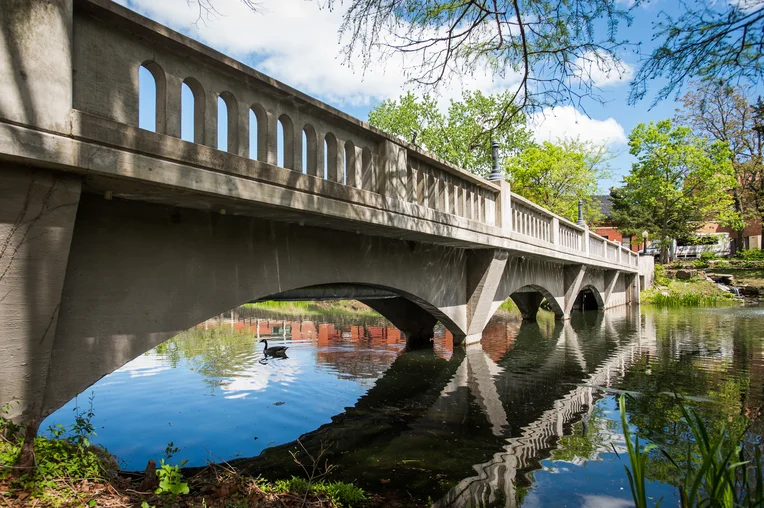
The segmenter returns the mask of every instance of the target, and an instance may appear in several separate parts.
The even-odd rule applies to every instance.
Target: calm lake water
[[[680,439],[686,434],[673,393],[684,394],[713,427],[727,421],[744,430],[764,401],[764,309],[755,306],[671,310],[649,309],[581,313],[565,324],[541,315],[538,324],[524,324],[513,316],[496,317],[490,323],[479,346],[453,348],[451,335],[441,329],[431,350],[408,352],[401,334],[381,320],[335,318],[273,319],[246,308],[200,325],[150,351],[103,379],[46,420],[41,429],[55,423],[72,424],[76,404],[85,409],[92,395],[97,435],[93,440],[115,454],[127,470],[142,470],[149,459],[161,459],[169,442],[180,449],[171,461],[188,460],[187,467],[225,461],[271,479],[300,473],[290,454],[300,443],[314,454],[324,448],[324,458],[336,467],[332,475],[410,506],[631,506],[631,496],[622,461],[626,458],[616,398],[625,390],[636,397],[627,407],[632,429],[679,457],[684,449]],[[676,507],[675,474],[667,460],[656,454],[648,468],[648,494]],[[258,338],[289,347],[286,358],[265,358]],[[763,427],[755,417],[746,435],[746,446],[760,446]]]

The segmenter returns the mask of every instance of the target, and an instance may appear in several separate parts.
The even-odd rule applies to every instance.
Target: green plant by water
[[[684,457],[674,457],[666,450],[651,443],[640,448],[639,435],[635,434],[633,444],[626,409],[626,394],[621,394],[619,404],[622,430],[631,467],[624,465],[636,508],[647,508],[649,498],[646,492],[646,473],[649,463],[657,453],[666,458],[674,469],[674,474],[679,478],[678,491],[681,508],[706,506],[724,508],[764,506],[764,474],[762,470],[762,458],[759,445],[754,446],[752,454],[741,446],[746,429],[737,431],[730,422],[725,422],[719,429],[712,429],[696,411],[687,408],[684,402],[677,395],[677,402],[682,415],[682,421],[689,427],[689,435],[686,440],[686,453]],[[654,506],[659,506],[663,499],[659,499]]]
[[[89,404],[86,410],[80,410],[79,405],[74,405],[75,421],[68,429],[60,424],[49,427],[50,438],[38,436],[34,440],[35,466],[33,470],[14,477],[12,483],[14,488],[31,492],[31,496],[41,499],[45,504],[55,506],[70,504],[78,499],[82,502],[82,495],[72,488],[68,488],[72,481],[85,479],[98,480],[103,478],[112,470],[116,468],[106,451],[91,445],[91,438],[95,435],[93,422],[93,394],[88,399]],[[13,423],[7,416],[12,406],[8,405],[0,410],[0,478],[7,479],[17,471],[16,466],[21,454],[24,441],[24,427]]]

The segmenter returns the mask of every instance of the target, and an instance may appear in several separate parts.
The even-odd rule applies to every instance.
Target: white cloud
[[[561,106],[552,108],[547,108],[543,111],[532,115],[530,122],[536,141],[555,141],[559,139],[579,139],[609,146],[625,144],[627,140],[623,127],[612,117],[605,120],[592,119],[581,113],[571,106]]]
[[[407,66],[403,56],[399,54],[373,59],[364,71],[361,61],[349,66],[341,52],[338,31],[342,21],[342,9],[320,9],[316,3],[303,0],[264,0],[259,3],[259,12],[252,12],[239,0],[216,0],[214,4],[219,15],[199,20],[198,4],[184,0],[120,0],[129,7],[159,22],[184,33],[267,74],[293,87],[332,103],[345,106],[369,105],[388,98],[397,97],[407,88],[405,70]],[[491,73],[479,71],[472,74],[459,76],[435,92],[440,104],[445,107],[450,99],[460,99],[462,89],[479,89],[486,93],[498,92],[518,82],[517,76],[495,77]]]
[[[573,65],[580,75],[580,80],[584,83],[590,80],[592,85],[600,88],[605,86],[628,83],[634,72],[634,67],[626,62],[620,61],[615,61],[612,57],[605,55],[599,55],[593,51],[589,51],[574,61]]]

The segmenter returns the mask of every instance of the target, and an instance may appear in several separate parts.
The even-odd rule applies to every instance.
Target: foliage
[[[720,142],[709,143],[706,139],[693,136],[689,127],[674,126],[670,120],[664,120],[657,123],[639,124],[630,133],[630,153],[637,158],[628,176],[624,177],[625,187],[611,191],[613,206],[612,220],[625,234],[634,234],[646,229],[652,238],[659,240],[661,246],[661,261],[667,262],[669,239],[690,236],[705,220],[718,220],[724,224],[739,226],[740,218],[732,209],[732,199],[727,191],[736,185],[727,146]]]
[[[159,467],[156,471],[159,481],[159,485],[155,492],[156,494],[173,496],[189,494],[190,490],[188,484],[183,481],[183,475],[179,469],[185,465],[185,460],[181,462],[180,466],[167,464],[163,458]]]
[[[501,79],[516,75],[520,80],[512,89],[504,114],[497,118],[499,126],[522,110],[540,109],[546,106],[568,104],[580,105],[583,96],[592,96],[601,100],[594,82],[603,74],[617,80],[626,70],[620,59],[619,50],[627,41],[617,39],[618,25],[631,22],[625,7],[616,0],[573,0],[566,2],[503,0],[460,2],[421,0],[349,0],[328,0],[322,4],[330,9],[347,5],[340,31],[346,44],[344,50],[348,63],[357,63],[359,51],[363,67],[368,66],[372,61],[387,60],[393,55],[401,57],[405,72],[411,81],[427,86],[448,86],[450,78],[478,73]]]
[[[681,507],[708,506],[730,507],[737,506],[759,506],[764,500],[764,476],[762,472],[762,457],[758,446],[754,447],[752,460],[742,460],[746,452],[740,444],[746,431],[735,427],[731,420],[723,422],[721,426],[715,429],[708,425],[698,412],[688,409],[683,401],[676,395],[676,399],[681,415],[682,423],[688,427],[691,436],[684,438],[686,450],[682,457],[672,457],[668,450],[651,443],[640,451],[638,434],[635,446],[631,444],[630,430],[626,415],[626,396],[622,394],[619,401],[622,427],[632,469],[625,468],[631,485],[634,502],[638,507],[647,506],[647,499],[644,486],[650,450],[658,447],[661,455],[669,461],[679,479],[678,484],[680,503]]]
[[[585,217],[588,222],[595,222],[600,219],[599,203],[594,197],[597,191],[597,181],[609,175],[608,162],[610,157],[604,146],[576,140],[566,140],[554,144],[546,141],[539,145],[531,145],[507,161],[508,178],[512,184],[512,190],[555,213],[573,221],[577,220],[579,199],[584,202]]]
[[[740,259],[747,260],[764,260],[764,250],[754,249],[741,249],[736,253],[736,257]]]
[[[632,105],[645,96],[649,84],[658,77],[665,77],[665,84],[658,92],[656,102],[680,90],[687,81],[697,77],[713,82],[757,84],[762,77],[761,46],[764,41],[764,4],[758,0],[747,0],[732,2],[707,2],[703,0],[691,0],[680,4],[682,8],[678,14],[672,15],[660,11],[652,39],[660,42],[642,65],[633,80],[629,101]]]
[[[51,438],[39,436],[34,439],[35,468],[32,472],[22,474],[13,479],[12,485],[16,488],[30,492],[32,497],[44,500],[43,504],[56,506],[74,504],[84,504],[82,494],[77,491],[74,484],[85,479],[98,480],[117,465],[106,451],[91,445],[90,438],[95,435],[92,419],[94,415],[93,408],[93,397],[90,396],[88,409],[81,411],[79,407],[75,407],[75,421],[68,430],[60,424],[49,427]],[[23,427],[14,424],[5,417],[7,406],[0,414],[0,478],[5,478],[9,474],[19,457],[24,440]]]
[[[654,279],[655,285],[660,286],[666,286],[669,284],[669,280],[665,273],[665,266],[657,263],[654,266]]]
[[[664,289],[653,288],[642,291],[641,296],[642,303],[655,305],[659,307],[693,307],[710,306],[728,303],[734,300],[734,295],[722,290],[714,283],[706,281],[675,281],[667,279],[660,284]],[[658,280],[656,276],[656,285]]]
[[[516,108],[511,104],[512,98],[508,92],[486,95],[479,91],[463,91],[461,101],[451,100],[446,114],[441,112],[435,99],[428,94],[420,98],[409,92],[398,99],[387,99],[370,111],[369,116],[370,124],[407,141],[419,145],[453,164],[477,174],[485,176],[489,174],[492,166],[491,141],[496,140],[505,156],[529,144],[531,133],[525,126],[523,115],[513,114]],[[513,111],[512,120],[498,121],[508,111]],[[499,127],[491,128],[500,123]]]
[[[291,492],[299,494],[324,494],[335,502],[338,506],[351,508],[363,502],[366,498],[365,492],[360,488],[354,485],[342,482],[329,482],[321,480],[316,482],[311,483],[306,479],[292,476],[289,480],[278,480],[274,482],[273,489],[277,492]]]
[[[649,444],[640,449],[639,434],[635,435],[635,442],[632,443],[631,433],[628,422],[626,412],[626,394],[621,394],[619,398],[619,406],[622,429],[625,444],[630,462],[631,469],[624,465],[627,476],[634,501],[637,508],[646,508],[648,498],[645,488],[645,474],[650,450],[655,448],[655,445]],[[656,504],[656,508],[661,504],[662,498]],[[617,455],[617,451],[613,448]]]
[[[735,209],[746,222],[764,217],[764,165],[762,161],[761,115],[762,111],[756,104],[751,104],[748,95],[751,90],[740,86],[734,86],[726,81],[706,81],[692,84],[694,89],[685,94],[682,100],[684,106],[677,114],[678,121],[687,123],[697,135],[727,143],[730,149],[731,160],[737,181],[739,186],[732,189]],[[738,244],[743,245],[742,228],[737,235]]]
[[[709,261],[714,260],[718,258],[717,254],[713,252],[704,252],[700,254],[700,260],[705,261]]]

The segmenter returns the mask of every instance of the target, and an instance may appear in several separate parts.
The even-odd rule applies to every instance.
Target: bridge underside
[[[455,342],[479,340],[483,328],[502,302],[511,295],[528,319],[533,319],[543,298],[559,318],[568,318],[582,288],[597,294],[601,308],[630,303],[633,276],[556,263],[495,249],[475,250],[276,221],[124,199],[107,199],[101,194],[91,194],[80,177],[5,165],[0,172],[0,243],[13,251],[13,257],[3,257],[0,303],[0,321],[7,325],[0,346],[0,402],[19,401],[12,415],[33,423],[62,405],[96,381],[160,343],[206,319],[247,302],[268,299],[359,299],[382,314],[405,333],[412,345],[429,341],[436,323],[441,322],[455,337]]]

